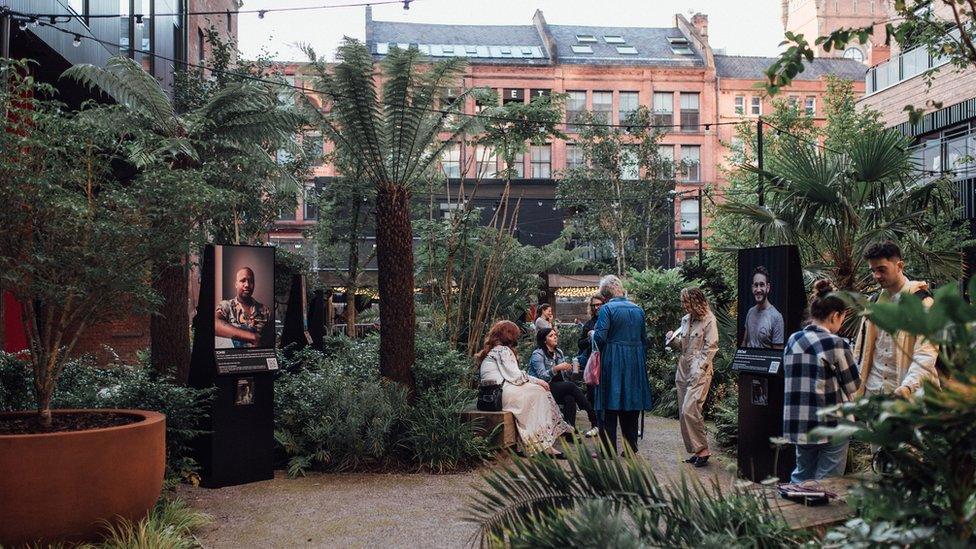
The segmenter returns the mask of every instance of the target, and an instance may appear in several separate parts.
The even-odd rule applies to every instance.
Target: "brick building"
[[[698,13],[689,20],[678,14],[672,27],[602,27],[549,24],[541,11],[537,11],[530,25],[450,25],[375,21],[366,8],[366,44],[378,59],[393,45],[417,48],[433,60],[462,56],[468,61],[463,87],[490,87],[505,101],[526,101],[538,93],[567,93],[567,118],[582,110],[605,112],[607,121],[619,125],[638,104],[649,107],[655,114],[655,124],[674,125],[660,140],[662,154],[686,166],[673,183],[677,193],[674,229],[660,239],[668,266],[695,256],[699,247],[699,190],[723,184],[721,170],[734,126],[716,124],[756,118],[771,105],[755,86],[765,80],[763,72],[775,58],[730,56],[714,50],[708,40],[708,16]],[[555,185],[560,173],[580,157],[573,143],[575,132],[571,124],[565,127],[569,140],[554,139],[545,145],[534,146],[518,161],[513,193],[522,198],[518,237],[524,244],[543,245],[555,240],[563,226],[563,214],[556,208]],[[481,187],[474,203],[489,215],[505,183],[489,176],[503,166],[489,152],[460,143],[448,150],[441,162],[454,198],[463,176],[469,182],[481,174]],[[816,59],[784,93],[798,98],[818,117],[827,73],[854,80],[857,92],[863,90],[864,65],[851,59]],[[270,236],[274,243],[306,252],[314,262],[314,254],[301,232],[316,220],[314,210],[301,203],[297,212],[287,212]],[[449,216],[453,207],[446,193],[432,197],[441,216]],[[313,185],[327,185],[332,173],[330,166],[322,166]],[[292,65],[285,71],[300,79],[301,67]],[[472,98],[464,110],[471,114],[478,110]]]
[[[189,0],[186,37],[187,47],[187,62],[204,66],[211,53],[211,47],[206,42],[206,31],[211,26],[220,34],[222,38],[236,44],[238,33],[238,11],[243,4],[243,0]],[[197,15],[200,11],[207,13]]]
[[[801,34],[811,43],[819,36],[823,36],[839,28],[860,28],[868,26],[876,26],[876,31],[867,44],[850,43],[843,51],[826,51],[821,47],[815,48],[815,57],[843,57],[872,65],[887,59],[889,55],[889,49],[885,42],[884,24],[888,17],[893,0],[781,0],[782,18],[784,31]]]

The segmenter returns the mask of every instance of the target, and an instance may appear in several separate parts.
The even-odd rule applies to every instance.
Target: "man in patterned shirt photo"
[[[235,278],[236,297],[220,301],[215,312],[215,336],[229,338],[235,348],[249,348],[270,346],[273,341],[267,341],[273,337],[273,332],[269,328],[270,311],[268,307],[254,299],[255,278],[253,270],[247,266],[236,271]]]

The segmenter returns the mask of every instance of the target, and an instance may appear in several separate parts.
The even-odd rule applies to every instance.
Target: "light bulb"
[[[38,27],[40,24],[40,22],[38,18],[34,17],[33,19],[32,17],[30,22],[32,27]]]
[[[19,30],[23,31],[27,29],[28,23],[26,20],[21,20],[18,25]]]
[[[73,39],[72,44],[74,47],[78,47],[81,45],[81,41],[80,36],[76,34]]]
[[[137,28],[142,29],[144,25],[143,17],[144,16],[140,14],[135,16],[135,23]]]
[[[260,19],[264,19],[266,14],[266,10],[260,10],[258,13],[258,18]]]

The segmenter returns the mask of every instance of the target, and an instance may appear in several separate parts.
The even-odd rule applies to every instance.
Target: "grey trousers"
[[[681,435],[685,446],[688,453],[696,453],[708,447],[707,438],[702,409],[709,390],[713,374],[711,364],[703,371],[683,360],[679,360],[675,378]]]

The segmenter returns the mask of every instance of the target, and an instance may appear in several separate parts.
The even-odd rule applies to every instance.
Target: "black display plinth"
[[[795,451],[792,445],[774,445],[771,439],[782,437],[784,398],[784,380],[781,365],[782,351],[770,350],[739,350],[732,366],[738,371],[738,401],[739,405],[737,461],[739,474],[743,477],[758,483],[774,475],[782,482],[787,482],[795,464]],[[765,372],[759,365],[765,360]]]
[[[273,418],[273,398],[274,372],[278,362],[265,360],[245,360],[233,367],[224,364],[219,369],[215,346],[215,330],[216,276],[214,246],[208,246],[204,253],[200,294],[197,314],[194,320],[194,339],[189,384],[196,388],[212,388],[214,392],[208,417],[200,421],[199,428],[207,433],[196,438],[193,444],[194,456],[201,468],[201,485],[210,488],[229,486],[273,478],[274,427]],[[251,262],[266,261],[269,254],[272,267],[257,271],[273,273],[273,250],[256,248],[253,258],[245,256]],[[255,284],[273,284],[273,275],[264,280],[257,278]],[[275,351],[271,349],[253,349],[255,355]],[[227,264],[227,268],[233,270],[240,267],[236,264]],[[223,256],[233,257],[233,254],[225,252]],[[226,246],[222,248],[245,248]]]

